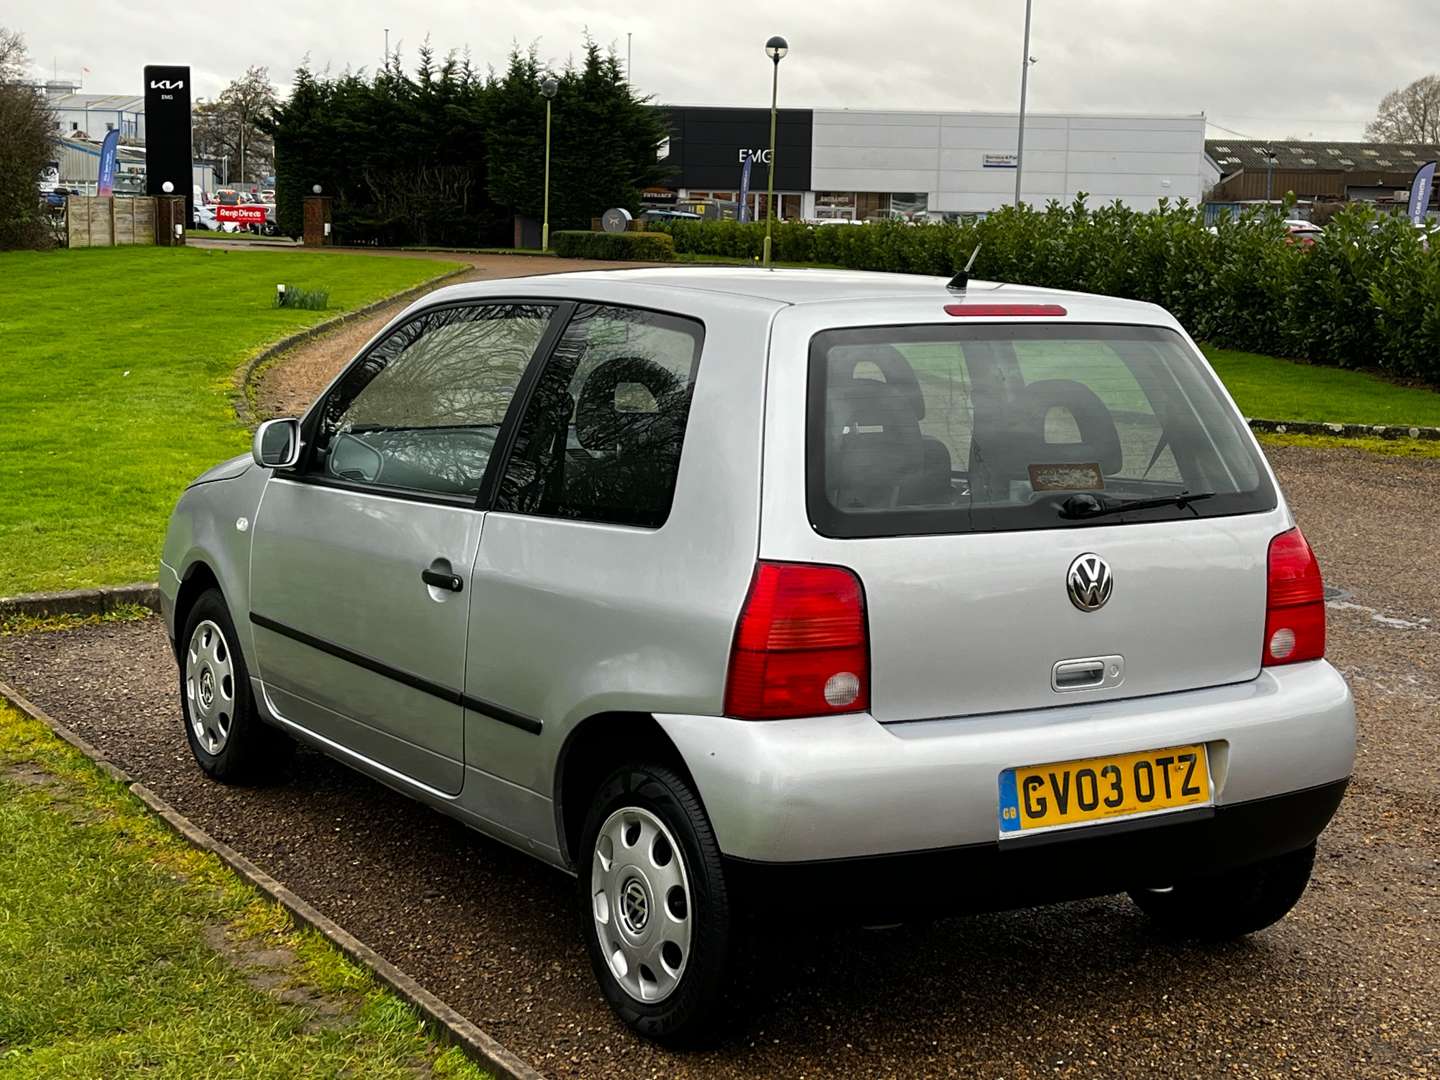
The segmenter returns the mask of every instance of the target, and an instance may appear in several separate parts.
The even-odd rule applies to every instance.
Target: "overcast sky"
[[[307,53],[316,69],[374,68],[384,52],[384,27],[409,63],[427,33],[438,52],[468,47],[476,64],[501,66],[512,43],[538,42],[541,57],[560,65],[577,50],[584,30],[625,57],[627,32],[633,35],[633,77],[638,90],[675,104],[768,105],[770,72],[762,44],[772,32],[788,37],[792,50],[780,69],[782,105],[837,107],[1015,110],[1018,91],[1024,0],[947,0],[889,6],[864,0],[823,0],[680,4],[650,0],[617,0],[587,5],[568,0],[496,0],[492,2],[360,0],[252,0],[239,4],[142,0],[8,0],[0,22],[25,34],[38,74],[83,79],[86,91],[139,93],[145,63],[189,64],[197,96],[212,97],[248,64],[264,64],[282,89]],[[1440,3],[1435,0],[1218,0],[1034,0],[1030,107],[1033,111],[1206,113],[1212,138],[1236,132],[1261,138],[1359,139],[1382,94],[1440,67]]]

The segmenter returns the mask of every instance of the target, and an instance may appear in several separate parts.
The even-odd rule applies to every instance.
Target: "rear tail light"
[[[725,691],[725,714],[740,719],[775,719],[865,711],[869,705],[868,631],[861,583],[852,571],[839,567],[762,561],[758,563],[735,633]]]
[[[1261,666],[1279,665],[1322,658],[1324,654],[1326,630],[1323,585],[1320,569],[1312,550],[1297,527],[1274,537],[1269,545],[1266,626]]]

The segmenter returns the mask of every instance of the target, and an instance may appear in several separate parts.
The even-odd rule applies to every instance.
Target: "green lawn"
[[[154,579],[167,516],[185,484],[207,466],[246,450],[248,438],[230,404],[236,370],[253,352],[291,332],[446,273],[453,263],[311,251],[252,251],[138,247],[126,248],[0,253],[0,518],[0,595]],[[277,309],[272,306],[276,282],[330,289],[329,311]]]
[[[0,1074],[11,1080],[70,1077],[359,1077],[404,1080],[418,1076],[478,1080],[485,1076],[456,1048],[442,1048],[411,1009],[312,931],[296,931],[283,909],[250,887],[211,855],[192,848],[146,811],[142,803],[35,722],[0,702],[0,980]]]
[[[1440,426],[1440,393],[1424,389],[1403,387],[1360,372],[1291,362],[1261,355],[1205,346],[1204,351],[1246,417],[1258,418],[1394,425]]]

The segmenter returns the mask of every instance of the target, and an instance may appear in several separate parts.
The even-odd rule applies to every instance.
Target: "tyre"
[[[210,777],[229,783],[264,781],[279,775],[293,750],[293,741],[282,732],[264,723],[259,717],[252,696],[247,666],[237,644],[238,638],[220,590],[211,588],[200,596],[190,611],[180,637],[179,664],[181,708],[187,740],[199,767]]]
[[[1213,942],[1235,939],[1268,927],[1285,916],[1299,901],[1311,877],[1316,847],[1313,843],[1304,848],[1214,876],[1179,882],[1167,889],[1135,889],[1128,894],[1164,935]]]
[[[719,848],[699,799],[687,781],[672,768],[654,764],[631,764],[616,770],[598,787],[582,835],[579,896],[588,953],[604,996],[621,1019],[640,1036],[676,1046],[706,1042],[720,1031],[724,992],[731,969],[735,932]]]

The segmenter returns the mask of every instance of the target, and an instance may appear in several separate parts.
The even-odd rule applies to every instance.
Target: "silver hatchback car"
[[[179,666],[184,730],[201,769],[232,782],[275,770],[294,739],[575,876],[589,954],[603,994],[626,1023],[652,1039],[694,1041],[715,1025],[749,909],[788,907],[875,923],[923,911],[991,909],[1126,891],[1164,932],[1209,940],[1245,935],[1280,919],[1303,894],[1319,835],[1338,806],[1355,758],[1353,698],[1325,657],[1325,610],[1320,571],[1243,419],[1194,344],[1166,311],[1143,303],[958,280],[835,272],[689,269],[571,274],[454,286],[417,301],[362,350],[301,420],[272,420],[257,431],[252,453],[201,475],[180,498],[165,544],[160,581]]]

